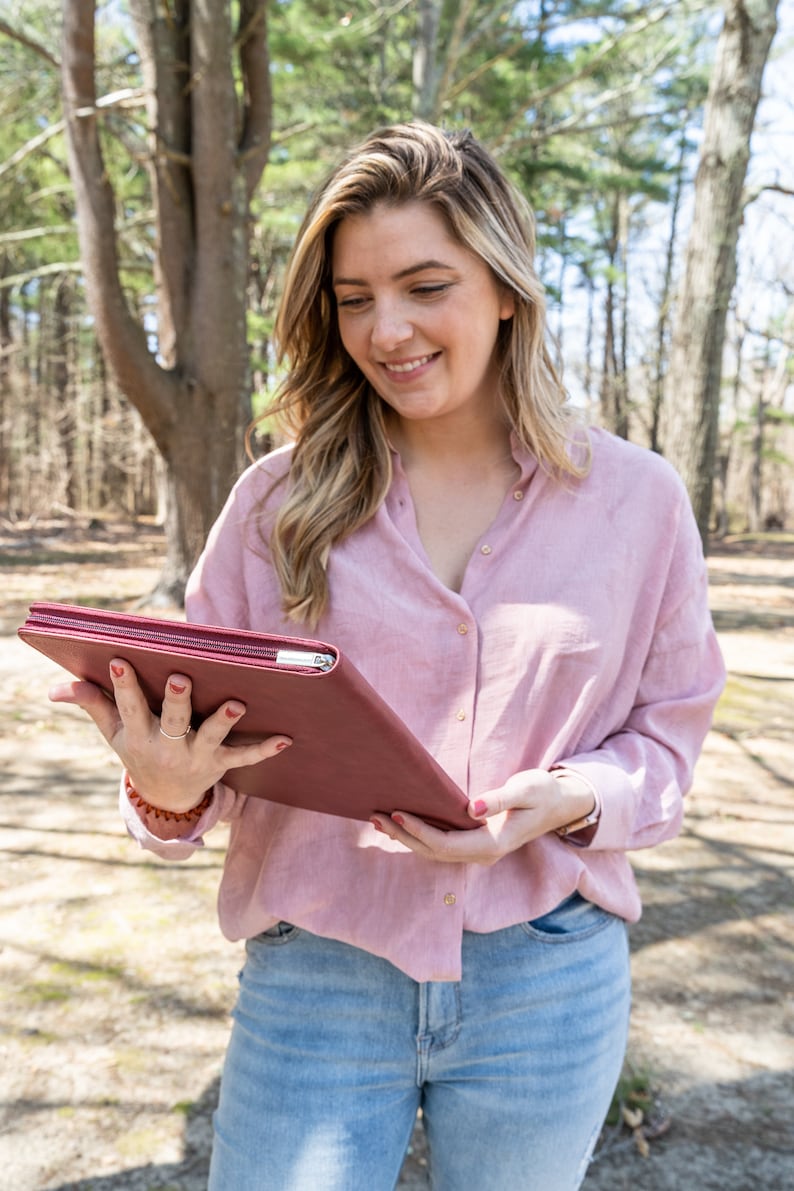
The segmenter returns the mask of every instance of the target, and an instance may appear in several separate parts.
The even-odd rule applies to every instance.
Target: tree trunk
[[[617,278],[620,256],[620,198],[616,197],[612,207],[610,232],[607,244],[608,268],[604,317],[605,321],[603,363],[600,391],[601,420],[605,428],[623,438],[628,437],[628,413],[626,399],[626,378],[620,358],[620,351],[617,334],[618,314]]]
[[[10,362],[13,343],[11,324],[11,294],[9,288],[4,287],[0,289],[0,508],[10,514],[12,510],[13,422],[11,395],[11,366]],[[3,251],[0,255],[0,278],[5,277],[9,271],[7,256]]]
[[[240,0],[238,28],[232,30],[227,0],[176,0],[166,7],[157,0],[131,0],[148,98],[151,179],[156,221],[155,281],[158,301],[158,359],[151,353],[143,326],[128,307],[120,279],[114,223],[114,196],[103,161],[97,125],[94,40],[95,0],[64,0],[63,92],[70,170],[75,189],[79,240],[88,298],[106,363],[151,432],[167,471],[166,561],[155,595],[163,601],[181,601],[186,580],[244,459],[244,429],[250,418],[249,370],[246,337],[246,279],[249,239],[249,203],[269,153],[271,109],[265,0]],[[235,54],[243,99],[237,97]]]
[[[777,0],[728,0],[707,101],[703,141],[696,178],[693,220],[686,255],[684,278],[678,300],[669,377],[669,398],[662,448],[682,475],[690,495],[704,545],[708,536],[718,435],[722,358],[727,311],[736,276],[736,248],[742,212],[742,192],[764,69],[776,27]]]
[[[631,403],[629,386],[628,349],[629,331],[629,231],[630,213],[627,195],[622,191],[618,197],[618,227],[619,231],[618,250],[622,282],[620,290],[620,342],[618,384],[620,414],[616,430],[621,437],[629,438],[629,414]]]
[[[439,72],[437,62],[439,29],[441,14],[441,0],[418,0],[417,9],[417,34],[413,57],[413,103],[415,116],[424,120],[433,121],[437,119]]]
[[[77,405],[70,392],[69,348],[71,301],[70,280],[66,276],[56,283],[52,309],[51,380],[57,415],[57,423],[61,446],[63,463],[64,499],[69,508],[78,509],[79,505],[78,491],[80,487],[77,474],[76,447],[78,433],[77,414]]]
[[[750,491],[748,525],[750,532],[758,533],[762,528],[763,500],[763,466],[765,418],[767,405],[765,388],[766,368],[764,362],[759,362],[757,373],[758,390],[752,444],[752,459],[750,475]]]
[[[583,273],[587,296],[586,332],[585,337],[585,361],[583,385],[588,407],[594,406],[594,386],[593,381],[594,371],[593,358],[595,334],[595,283],[588,269],[584,269]]]
[[[657,326],[655,367],[652,387],[651,420],[649,436],[649,448],[656,452],[661,452],[660,434],[668,351],[668,328],[670,313],[673,276],[679,217],[683,191],[685,164],[687,149],[687,112],[685,108],[680,114],[681,124],[671,209],[670,227],[665,256],[665,264]]]

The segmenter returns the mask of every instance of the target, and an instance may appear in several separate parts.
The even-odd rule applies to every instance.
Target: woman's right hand
[[[173,674],[167,680],[160,718],[152,713],[138,683],[134,668],[123,659],[113,659],[110,664],[110,676],[113,688],[112,700],[99,686],[83,681],[74,681],[57,684],[49,692],[50,701],[78,705],[92,718],[102,735],[121,760],[137,793],[152,806],[177,813],[189,811],[200,802],[208,790],[230,769],[252,764],[273,756],[291,744],[289,737],[277,734],[255,744],[227,745],[225,739],[245,713],[245,704],[235,700],[227,700],[194,731],[188,731],[192,721],[191,682],[185,675]]]

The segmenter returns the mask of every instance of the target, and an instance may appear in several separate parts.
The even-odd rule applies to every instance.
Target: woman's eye
[[[416,296],[423,297],[433,297],[445,292],[449,289],[449,283],[438,283],[436,284],[428,284],[420,286],[414,288],[413,292]]]
[[[360,296],[352,296],[350,297],[342,298],[338,300],[338,306],[341,308],[355,309],[365,305],[368,299]]]

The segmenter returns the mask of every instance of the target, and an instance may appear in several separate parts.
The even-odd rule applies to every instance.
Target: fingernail
[[[118,678],[122,677],[124,674],[124,667],[117,664],[111,663],[110,668],[113,675]]]
[[[226,707],[225,712],[226,718],[234,719],[238,718],[243,714],[243,710],[239,708],[231,707]]]
[[[473,809],[475,817],[481,817],[486,815],[488,810],[487,805],[483,800],[477,800],[473,805]]]
[[[371,825],[375,828],[375,830],[381,833],[386,833],[383,827],[379,821],[375,819],[370,820]]]
[[[397,814],[392,814],[391,818],[394,823],[401,827],[404,827],[405,823],[404,819],[401,815]]]
[[[275,745],[275,751],[280,752],[287,748],[291,746],[292,741],[281,741]]]
[[[186,689],[186,684],[180,684],[171,680],[170,680],[168,685],[170,690],[173,694],[179,695],[183,693]]]

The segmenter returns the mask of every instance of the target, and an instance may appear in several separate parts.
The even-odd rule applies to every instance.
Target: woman
[[[188,587],[190,619],[326,639],[339,645],[468,795],[479,830],[443,832],[404,812],[361,823],[237,795],[218,780],[231,766],[265,758],[291,744],[285,736],[232,750],[223,741],[245,708],[230,700],[190,735],[190,682],[172,675],[159,721],[148,711],[129,663],[112,663],[115,708],[93,688],[71,683],[54,696],[86,708],[127,767],[121,808],[133,837],[163,857],[188,857],[219,818],[233,821],[218,910],[225,935],[248,943],[216,1120],[210,1184],[213,1191],[374,1191],[394,1187],[420,1105],[429,1139],[433,1185],[445,1191],[569,1191],[580,1184],[622,1066],[630,1004],[626,925],[641,913],[626,850],[657,844],[678,831],[686,789],[724,677],[709,616],[704,561],[685,491],[672,469],[656,455],[576,423],[544,344],[544,302],[534,270],[532,217],[491,158],[472,136],[415,123],[378,132],[341,162],[314,200],[298,235],[285,286],[276,335],[290,368],[278,406],[296,441],[248,469],[229,498]]]

